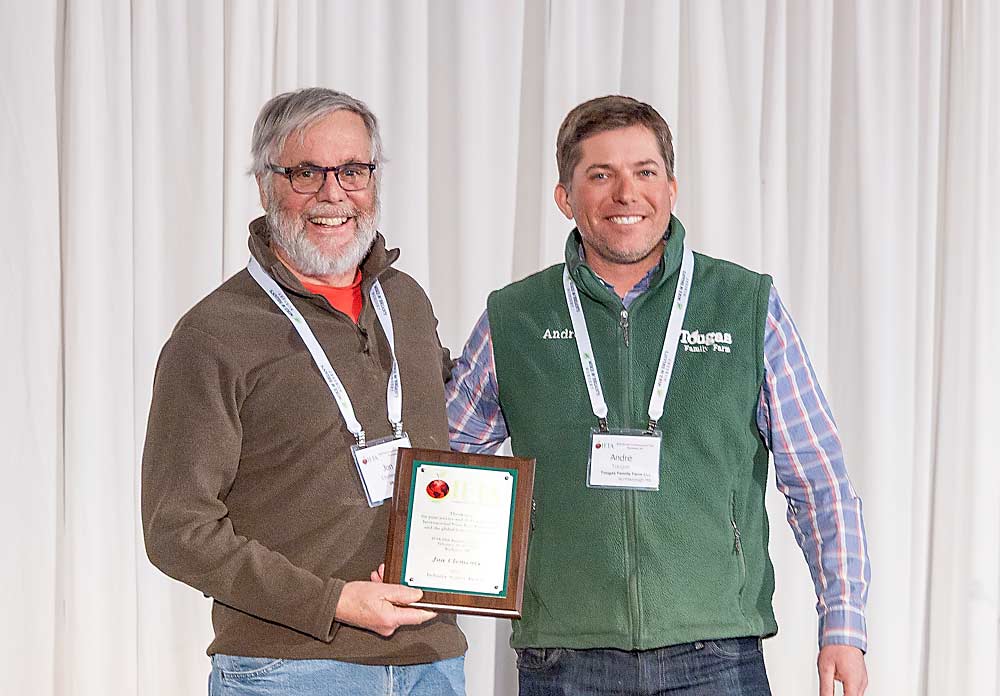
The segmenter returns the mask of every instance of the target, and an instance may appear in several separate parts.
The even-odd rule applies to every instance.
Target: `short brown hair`
[[[556,155],[560,184],[569,185],[574,169],[582,157],[581,144],[584,139],[599,133],[639,125],[648,128],[657,140],[666,168],[666,173],[670,179],[674,180],[674,155],[671,132],[666,122],[653,107],[630,97],[618,95],[610,95],[585,101],[572,109],[563,120],[557,136]]]

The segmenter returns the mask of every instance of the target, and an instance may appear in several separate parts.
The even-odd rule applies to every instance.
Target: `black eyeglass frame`
[[[333,172],[338,185],[345,191],[349,192],[365,190],[372,180],[377,164],[373,162],[349,162],[338,166],[326,167],[315,165],[299,165],[291,167],[282,167],[274,165],[268,165],[268,169],[273,172],[285,176],[294,192],[305,195],[318,193],[325,186],[328,173]],[[295,186],[292,180],[293,175],[302,170],[308,170],[322,173],[323,177],[318,188],[314,191],[299,191]],[[353,167],[366,167],[369,171],[369,177],[364,186],[357,188],[349,188],[344,185],[340,178],[341,171]]]

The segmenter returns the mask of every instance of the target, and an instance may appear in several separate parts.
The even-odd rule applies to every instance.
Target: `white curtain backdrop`
[[[1000,693],[1000,457],[997,452],[1000,326],[1000,6],[992,0],[366,0],[130,0],[0,0],[0,134],[6,166],[0,172],[0,196],[5,214],[0,368],[3,482],[0,652],[5,660],[2,694],[53,696],[169,696],[206,693],[209,604],[198,592],[160,575],[145,558],[138,518],[138,467],[156,355],[179,315],[247,261],[246,224],[259,210],[255,186],[246,173],[251,125],[262,102],[278,92],[315,84],[344,90],[367,101],[381,119],[387,154],[382,231],[402,252],[400,266],[427,287],[441,320],[441,338],[457,354],[491,290],[559,260],[568,226],[553,204],[555,132],[567,109],[592,96],[623,92],[654,104],[676,131],[679,210],[695,248],[772,274],[804,337],[838,419],[854,483],[864,500],[873,572],[869,610],[871,694],[984,695]],[[817,694],[815,599],[806,567],[784,520],[784,501],[773,489],[769,500],[780,634],[764,646],[775,695]],[[517,692],[508,622],[462,620],[471,644],[468,661],[469,694],[491,696]]]

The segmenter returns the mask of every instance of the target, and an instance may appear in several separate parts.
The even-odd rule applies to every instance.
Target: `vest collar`
[[[620,309],[621,300],[601,282],[599,278],[580,255],[579,251],[582,240],[578,229],[574,228],[569,235],[565,248],[565,260],[571,276],[581,292],[596,301]],[[652,279],[649,290],[657,289],[669,279],[677,274],[681,266],[685,233],[683,224],[672,214],[667,230],[660,273]]]

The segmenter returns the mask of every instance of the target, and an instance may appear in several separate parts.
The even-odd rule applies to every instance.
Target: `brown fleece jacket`
[[[337,602],[346,581],[365,580],[384,558],[389,505],[369,509],[350,450],[355,441],[297,331],[244,269],[221,285],[182,317],[163,349],[157,366],[142,465],[142,517],[148,557],[164,572],[212,597],[215,637],[207,652],[274,658],[326,658],[365,664],[413,664],[459,656],[467,645],[452,616],[442,615],[420,626],[400,628],[390,639],[334,621]],[[270,251],[267,222],[262,217],[251,223],[250,251],[286,292],[307,321],[348,392],[369,441],[392,434],[386,411],[386,389],[391,366],[389,347],[367,293],[377,277],[390,305],[403,390],[403,423],[414,447],[449,449],[443,385],[450,361],[436,334],[437,323],[426,295],[413,279],[391,267],[399,250],[388,251],[380,234],[362,265],[364,304],[358,324],[303,287]]]

